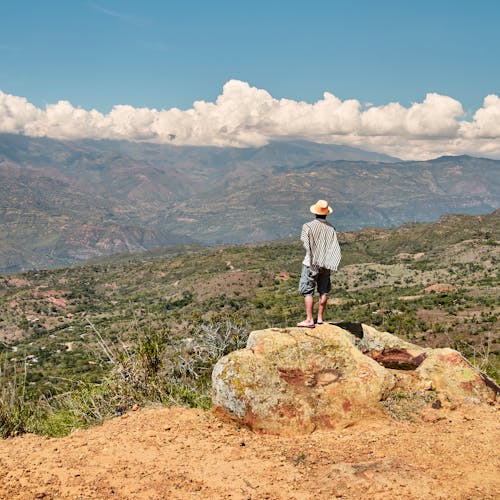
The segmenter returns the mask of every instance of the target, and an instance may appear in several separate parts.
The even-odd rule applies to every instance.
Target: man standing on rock
[[[327,295],[331,289],[330,272],[337,269],[341,259],[341,252],[334,227],[326,221],[326,216],[332,213],[332,209],[326,200],[319,200],[310,207],[310,211],[317,216],[314,220],[303,225],[300,239],[303,243],[306,251],[306,255],[303,261],[299,289],[304,298],[306,317],[304,321],[297,323],[297,327],[314,328],[313,310],[314,302],[314,292],[316,287],[320,295],[317,319],[317,324],[322,324],[327,302]]]

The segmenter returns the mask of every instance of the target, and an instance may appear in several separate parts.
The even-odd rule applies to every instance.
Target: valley
[[[94,257],[122,252],[131,253],[182,244],[214,245],[272,240],[294,236],[307,217],[309,205],[317,198],[329,199],[335,208],[334,218],[337,230],[348,231],[369,227],[394,227],[409,221],[432,221],[447,213],[481,214],[491,212],[500,206],[500,161],[469,157],[442,157],[430,161],[408,162],[358,149],[299,141],[276,141],[260,148],[225,148],[176,146],[120,141],[65,141],[0,134],[0,272],[62,267]]]
[[[16,379],[32,400],[59,401],[62,394],[92,394],[109,388],[110,378],[133,369],[136,385],[149,379],[147,393],[124,387],[114,379],[112,397],[108,394],[104,409],[82,411],[85,417],[71,418],[39,427],[37,432],[64,433],[75,425],[96,421],[144,401],[168,401],[183,405],[206,407],[210,404],[210,374],[213,363],[224,353],[243,345],[250,330],[293,325],[303,317],[303,301],[297,290],[303,250],[297,239],[204,248],[192,245],[155,250],[146,253],[114,255],[72,267],[2,275],[0,279],[0,354],[4,387]],[[409,223],[395,229],[366,229],[339,235],[344,255],[339,272],[334,275],[326,320],[364,322],[421,345],[455,347],[492,378],[499,381],[500,330],[498,317],[500,212],[479,216],[449,215],[433,223]]]

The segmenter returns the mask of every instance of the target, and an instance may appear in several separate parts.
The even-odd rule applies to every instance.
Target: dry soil
[[[92,429],[75,431],[67,437],[59,439],[27,435],[0,441],[0,498],[63,498],[82,499],[119,498],[178,499],[205,498],[282,499],[373,498],[491,499],[500,497],[499,422],[498,406],[471,405],[456,410],[428,409],[416,423],[385,420],[366,421],[348,428],[293,437],[258,435],[219,421],[209,412],[179,408],[144,409],[110,420]]]

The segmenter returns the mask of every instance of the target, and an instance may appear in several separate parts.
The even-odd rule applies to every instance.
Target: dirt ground
[[[96,499],[113,498],[184,499],[198,498],[221,499],[294,499],[365,498],[491,499],[500,497],[499,406],[471,405],[456,410],[430,409],[415,423],[381,420],[363,422],[348,428],[293,437],[261,435],[220,422],[209,412],[179,408],[144,409],[110,420],[95,428],[76,431],[66,438],[58,439],[27,435],[0,441],[0,498],[48,498]]]

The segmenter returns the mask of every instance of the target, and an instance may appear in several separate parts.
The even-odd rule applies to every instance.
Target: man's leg
[[[310,325],[314,325],[313,312],[314,299],[313,295],[307,295],[305,296],[304,297],[304,302],[305,306],[306,318],[305,322]]]
[[[327,298],[328,298],[327,294],[320,295],[320,299],[318,309],[317,324],[322,324],[323,322],[323,315],[325,311],[327,303]],[[311,307],[311,311],[312,313],[312,309]]]
[[[314,290],[316,285],[315,281],[316,273],[310,270],[310,268],[306,266],[302,266],[302,271],[299,286],[299,291],[304,297],[304,302],[306,315],[306,319],[304,321],[297,323],[297,326],[302,327],[314,327],[313,311],[314,301]]]
[[[322,268],[318,274],[318,283],[317,287],[320,294],[320,298],[318,310],[317,323],[322,324],[324,320],[323,316],[326,309],[327,304],[328,294],[331,290],[330,270]]]
[[[313,311],[314,299],[313,295],[304,295],[304,302],[306,315],[306,319],[304,321],[297,323],[297,327],[314,327]]]

